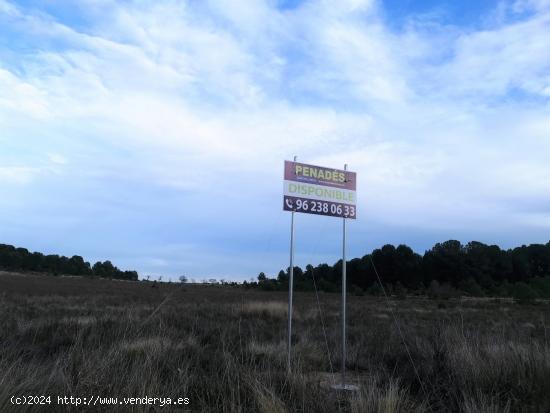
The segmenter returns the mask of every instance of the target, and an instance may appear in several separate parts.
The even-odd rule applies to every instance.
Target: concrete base
[[[339,391],[344,391],[355,392],[359,391],[359,386],[352,384],[343,384],[339,383],[341,384],[330,385],[331,389]]]
[[[315,374],[314,380],[323,388],[329,391],[333,391],[343,393],[349,393],[358,392],[360,388],[359,384],[365,382],[365,377],[363,376],[357,375],[353,372],[349,372],[346,375],[346,380],[345,384],[342,384],[342,379],[341,374],[337,373],[320,372]]]

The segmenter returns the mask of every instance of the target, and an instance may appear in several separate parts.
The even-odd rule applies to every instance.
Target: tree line
[[[138,273],[135,271],[123,271],[116,267],[109,260],[102,262],[98,261],[92,266],[81,257],[76,255],[69,258],[64,256],[54,255],[45,255],[39,252],[30,252],[24,248],[17,248],[11,245],[0,244],[0,269],[8,271],[30,271],[48,273],[55,275],[59,275],[63,274],[68,275],[91,276],[106,278],[129,280],[138,280]]]
[[[388,294],[425,294],[437,296],[469,295],[476,296],[510,296],[520,298],[550,298],[550,241],[546,244],[533,244],[505,250],[496,245],[488,245],[475,241],[470,242],[465,245],[455,239],[436,244],[421,256],[406,245],[385,245],[360,258],[355,258],[347,262],[348,291],[360,294],[365,292],[377,295],[383,292],[382,285]],[[299,267],[294,267],[294,286],[297,291],[313,290],[315,281],[318,290],[335,293],[341,289],[342,267],[342,259],[334,264],[307,265],[304,270]],[[287,290],[289,281],[289,268],[280,271],[276,277],[270,278],[264,273],[260,273],[257,282],[246,284],[250,287],[257,287],[267,290]]]

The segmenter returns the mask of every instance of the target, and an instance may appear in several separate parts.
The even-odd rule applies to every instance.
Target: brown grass
[[[396,328],[392,313],[383,299],[349,296],[348,377],[360,386],[359,392],[347,394],[334,393],[326,384],[327,378],[338,381],[338,374],[330,374],[329,354],[334,369],[340,369],[339,294],[320,294],[329,348],[328,355],[315,298],[312,294],[296,293],[293,346],[292,374],[286,373],[286,294],[229,288],[164,284],[152,289],[151,284],[28,275],[23,277],[1,274],[0,279],[0,412],[82,411],[76,407],[11,406],[10,395],[39,394],[76,396],[93,395],[128,397],[190,397],[190,411],[207,412],[448,412],[550,412],[550,348],[547,328],[548,304],[524,305],[486,301],[449,301],[441,303],[424,299],[409,299],[391,303],[405,339],[407,351]],[[132,412],[183,411],[169,408],[134,406]],[[96,406],[88,411],[114,411]]]

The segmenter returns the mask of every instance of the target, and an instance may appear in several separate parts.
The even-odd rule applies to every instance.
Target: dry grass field
[[[116,411],[153,412],[158,411],[247,412],[550,412],[550,306],[546,303],[520,304],[491,300],[460,300],[438,301],[416,298],[388,301],[368,296],[349,296],[348,367],[351,379],[360,385],[360,392],[342,395],[327,389],[331,368],[339,370],[339,294],[319,294],[327,333],[327,347],[314,293],[295,293],[294,355],[292,375],[285,372],[286,294],[217,286],[163,284],[155,288],[149,283],[2,273],[0,277],[0,412],[49,411]],[[13,406],[10,401],[12,395],[26,395],[126,397],[188,397],[187,406],[77,406],[72,405]]]

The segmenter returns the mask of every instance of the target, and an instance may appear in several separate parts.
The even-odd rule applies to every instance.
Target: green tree
[[[483,290],[475,280],[474,278],[470,277],[460,283],[459,288],[466,293],[471,296],[478,297],[482,297],[485,295]]]
[[[513,298],[517,299],[520,302],[531,302],[538,298],[538,294],[527,284],[523,282],[517,282],[512,288],[512,292]]]
[[[457,286],[464,275],[466,267],[465,258],[466,257],[465,250],[460,242],[455,240],[450,240],[442,243],[438,243],[430,250],[425,253],[423,260],[423,265],[425,280],[428,284],[434,279],[441,283],[447,283],[453,286]]]

